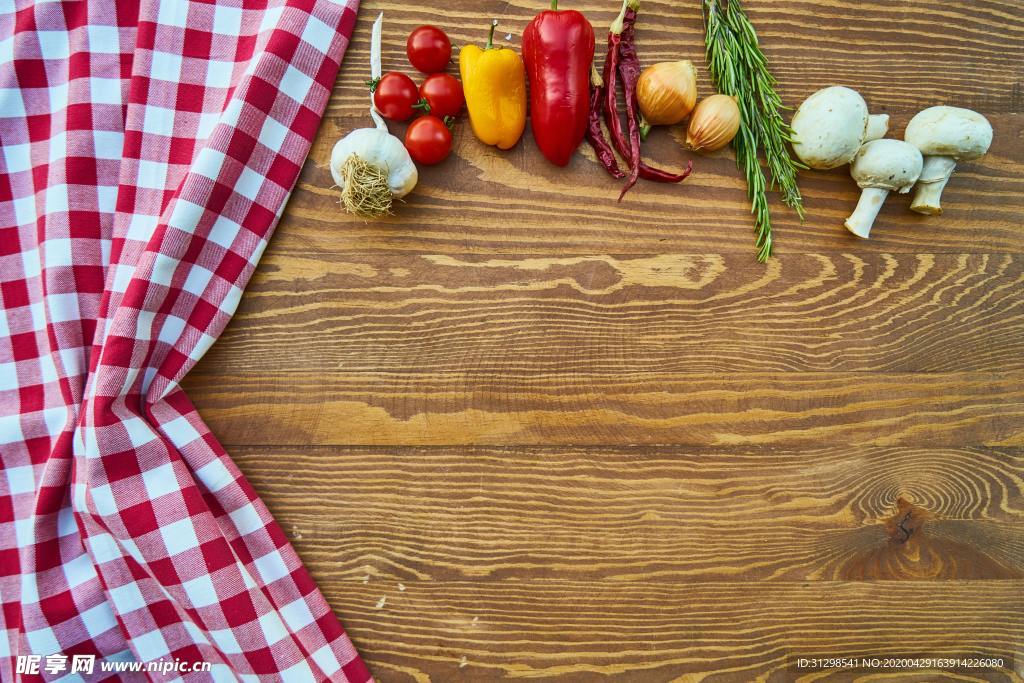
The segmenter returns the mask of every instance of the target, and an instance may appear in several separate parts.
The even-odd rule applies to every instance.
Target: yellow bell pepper
[[[525,129],[527,108],[525,67],[521,57],[514,50],[493,45],[493,39],[496,22],[491,27],[488,41],[484,49],[474,45],[465,46],[460,53],[460,70],[470,122],[476,137],[486,145],[494,145],[503,150],[511,149],[519,140]]]

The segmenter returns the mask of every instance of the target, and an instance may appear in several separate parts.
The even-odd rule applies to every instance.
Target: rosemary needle
[[[738,0],[702,0],[705,27],[706,58],[710,74],[720,92],[737,98],[741,113],[741,128],[733,142],[739,167],[745,174],[755,222],[757,255],[759,261],[766,262],[773,252],[772,222],[767,193],[769,189],[780,191],[784,203],[794,209],[800,217],[804,217],[803,201],[797,183],[797,174],[804,166],[794,159],[787,148],[793,132],[780,114],[784,108],[775,87],[777,82],[770,72],[755,31]],[[759,150],[763,150],[771,181],[770,185],[759,160]]]

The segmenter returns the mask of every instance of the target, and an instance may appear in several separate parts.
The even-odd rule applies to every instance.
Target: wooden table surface
[[[380,681],[602,680],[673,681],[823,680],[794,668],[797,657],[992,656],[1007,660],[1002,672],[892,674],[863,680],[1024,680],[1024,4],[1019,0],[840,1],[747,0],[788,105],[831,83],[854,87],[901,132],[912,114],[940,102],[983,111],[996,129],[992,151],[980,162],[962,164],[944,196],[945,215],[929,219],[909,212],[907,196],[888,200],[870,241],[857,241],[841,226],[859,192],[845,170],[801,175],[809,217],[804,225],[776,201],[777,258],[756,264],[745,187],[729,150],[695,161],[695,174],[682,186],[641,185],[624,201],[587,148],[563,171],[544,162],[529,135],[509,154],[481,146],[463,121],[451,159],[422,173],[419,187],[392,219],[368,224],[341,213],[327,168],[331,146],[349,129],[366,126],[369,26],[385,10],[385,69],[405,69],[404,36],[420,23],[439,23],[458,45],[483,41],[490,16],[515,45],[542,0],[365,3],[321,130],[286,213],[231,326],[186,383],[201,412],[277,517]],[[689,57],[701,72],[701,94],[709,94],[698,1],[644,0],[637,42],[644,63]],[[687,159],[673,130],[657,132],[645,151],[655,161],[679,169]],[[568,2],[588,14],[603,45],[616,0]]]

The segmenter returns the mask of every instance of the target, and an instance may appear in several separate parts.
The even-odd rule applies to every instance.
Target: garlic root
[[[347,211],[355,215],[366,218],[377,218],[390,214],[393,201],[393,195],[388,180],[388,173],[377,166],[369,163],[352,153],[339,168],[339,174],[342,180],[341,202]]]

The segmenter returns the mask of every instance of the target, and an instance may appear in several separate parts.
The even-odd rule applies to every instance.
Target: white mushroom
[[[825,170],[839,167],[849,163],[865,142],[882,138],[888,130],[889,115],[869,115],[867,104],[859,93],[846,87],[832,86],[818,91],[808,97],[800,106],[792,120],[794,135],[793,149],[797,156],[810,168]]]
[[[978,113],[967,109],[945,106],[936,106],[921,111],[911,120],[906,129],[904,139],[921,151],[925,158],[924,166],[911,209],[919,213],[933,215],[942,213],[941,195],[958,162],[978,159],[987,152],[992,142],[993,132],[991,125],[985,117]]]
[[[849,231],[861,238],[868,238],[873,224],[890,191],[909,192],[921,174],[923,163],[922,155],[916,147],[900,140],[882,139],[869,142],[860,149],[851,164],[851,175],[863,191],[855,212],[846,220],[845,225]]]

